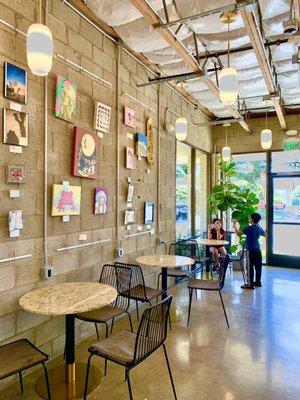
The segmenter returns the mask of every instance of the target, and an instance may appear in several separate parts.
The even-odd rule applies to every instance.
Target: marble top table
[[[66,321],[65,335],[66,337],[65,347],[66,365],[59,366],[49,371],[49,375],[51,390],[51,396],[52,400],[69,400],[82,397],[84,392],[84,381],[86,370],[86,365],[82,363],[77,363],[75,368],[75,314],[88,311],[102,307],[113,302],[117,295],[117,290],[110,286],[104,284],[91,282],[75,282],[71,283],[63,283],[34,290],[27,293],[22,296],[19,301],[21,307],[27,311],[38,314],[53,315],[65,315]],[[100,371],[93,366],[91,383],[88,388],[88,392],[95,390],[103,380]],[[47,393],[44,378],[39,378],[36,384],[37,390],[41,397],[47,398]]]
[[[212,246],[224,246],[228,244],[229,242],[225,240],[214,239],[200,238],[196,239],[196,240],[199,245]]]

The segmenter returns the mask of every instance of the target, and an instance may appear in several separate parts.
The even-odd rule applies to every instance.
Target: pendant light
[[[230,45],[229,28],[229,24],[233,22],[237,19],[237,13],[233,11],[222,14],[220,17],[220,21],[223,23],[227,23],[228,27],[228,67],[222,69],[219,75],[219,79],[220,101],[225,105],[232,105],[236,102],[238,95],[238,74],[235,68],[230,67]]]
[[[181,117],[176,120],[175,128],[176,138],[178,141],[182,141],[186,140],[187,136],[187,119],[182,117]]]
[[[42,0],[39,0],[39,22],[34,24],[30,25],[27,33],[27,59],[28,65],[32,73],[39,76],[46,76],[50,71],[52,67],[53,49],[53,43],[52,34],[50,30],[46,25],[42,24]]]
[[[225,162],[229,162],[231,158],[231,150],[229,146],[228,145],[228,136],[227,127],[231,125],[226,124],[225,126],[226,128],[226,147],[225,145],[222,149],[221,155],[222,153],[222,160]]]
[[[266,128],[261,131],[261,145],[262,149],[267,150],[268,150],[271,148],[272,144],[272,132],[268,127],[267,115],[268,111],[267,104],[267,99],[266,102]]]

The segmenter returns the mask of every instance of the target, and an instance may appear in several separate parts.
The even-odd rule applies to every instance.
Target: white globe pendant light
[[[268,150],[271,148],[272,144],[272,132],[269,128],[268,130],[268,124],[267,115],[268,111],[267,104],[267,99],[266,102],[266,128],[261,131],[260,139],[261,141],[261,145],[262,149],[267,150]]]
[[[176,138],[178,141],[182,141],[186,140],[187,136],[187,122],[186,118],[183,118],[181,117],[176,120],[175,128]]]

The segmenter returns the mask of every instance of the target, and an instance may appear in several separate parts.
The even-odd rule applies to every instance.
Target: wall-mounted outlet
[[[53,267],[49,266],[44,266],[46,267],[41,268],[40,272],[41,276],[41,279],[49,279],[53,277],[53,273],[54,273]]]
[[[143,227],[141,226],[137,226],[137,231],[141,232],[143,229]]]
[[[124,250],[123,248],[117,248],[116,251],[116,257],[121,258],[119,257],[123,257],[125,255]]]
[[[164,244],[165,242],[163,237],[159,237],[158,241],[160,245],[161,244]]]
[[[80,234],[79,237],[79,241],[86,241],[87,239],[87,234]]]

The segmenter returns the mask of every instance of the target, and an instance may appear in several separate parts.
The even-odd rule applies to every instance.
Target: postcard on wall
[[[6,182],[9,183],[25,183],[25,166],[23,165],[8,165],[6,168]]]
[[[134,224],[135,218],[135,210],[133,209],[129,209],[125,210],[125,219],[124,221],[125,225],[130,225]]]
[[[144,224],[150,224],[154,222],[154,203],[152,202],[145,202],[144,207]]]
[[[3,108],[3,143],[16,146],[28,146],[28,138],[29,124],[28,113],[20,112],[9,109]]]
[[[134,148],[127,146],[126,149],[126,168],[129,169],[133,170],[135,167],[135,157]]]
[[[109,133],[111,117],[111,107],[100,102],[96,101],[95,103],[94,114],[94,129],[101,132],[105,133]]]
[[[96,135],[89,131],[85,129],[77,127],[74,127],[74,138],[72,174],[75,176],[83,177],[91,179],[96,179],[97,169],[98,143],[98,139]]]
[[[52,203],[52,207],[51,216],[80,215],[81,199],[81,186],[72,186],[60,184],[53,184]]]
[[[135,110],[130,109],[129,107],[125,106],[124,109],[124,124],[130,127],[135,128],[136,121],[135,120]]]
[[[9,227],[10,237],[19,237],[20,233],[20,230],[22,230],[24,226],[23,219],[23,211],[21,210],[12,210],[14,211],[9,211],[8,219],[9,221]]]
[[[56,93],[55,108],[54,115],[59,118],[60,118],[69,122],[73,122],[73,121],[77,106],[76,98],[77,94],[77,85],[71,82],[59,74],[56,74]]]
[[[127,203],[132,203],[134,195],[134,186],[133,184],[129,184],[128,186],[127,199]]]
[[[142,157],[147,157],[148,141],[148,140],[147,136],[143,133],[138,133],[135,135],[136,147],[136,155]]]
[[[96,189],[95,187],[95,197],[94,210],[94,214],[98,215],[101,214],[106,214],[108,210],[108,190],[105,188],[101,187],[97,187]]]
[[[4,62],[4,97],[9,99],[23,104],[27,104],[27,71],[23,69],[8,62]]]

